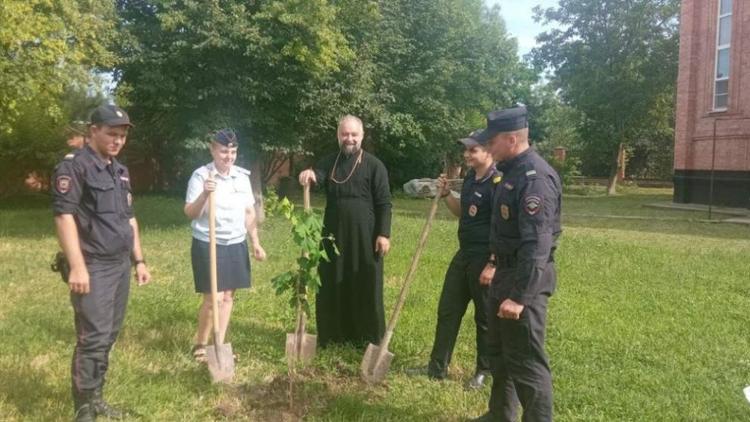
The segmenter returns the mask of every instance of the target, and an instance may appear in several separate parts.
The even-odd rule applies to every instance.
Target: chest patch
[[[505,183],[504,184],[505,189],[509,190],[513,190],[514,189],[514,185],[511,184],[507,182]]]
[[[475,217],[478,211],[478,209],[476,205],[471,205],[468,210],[468,213],[470,217]]]
[[[528,214],[532,216],[536,215],[540,211],[542,207],[542,200],[539,196],[535,195],[528,195],[524,200],[524,211]]]
[[[55,186],[57,191],[62,194],[64,194],[68,193],[70,189],[71,179],[70,177],[65,175],[61,175],[56,178]]]
[[[508,205],[503,204],[500,209],[501,215],[501,216],[504,220],[508,220],[510,217],[510,210],[508,206]]]

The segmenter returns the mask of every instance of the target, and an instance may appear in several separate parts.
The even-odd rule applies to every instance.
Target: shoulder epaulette
[[[248,170],[238,166],[235,166],[236,170],[243,174],[248,175],[248,177],[251,173],[250,170]]]

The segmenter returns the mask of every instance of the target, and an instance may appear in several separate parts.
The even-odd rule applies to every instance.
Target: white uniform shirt
[[[254,206],[255,202],[249,178],[250,171],[237,166],[231,166],[228,176],[224,177],[217,173],[213,176],[216,183],[215,199],[216,205],[216,234],[217,244],[228,245],[240,243],[245,240],[247,232],[245,224],[245,212],[247,208]],[[186,203],[194,203],[203,191],[205,182],[208,178],[210,172],[214,171],[214,164],[210,163],[194,171],[189,181],[186,197]],[[199,217],[191,222],[193,238],[209,243],[208,200]]]

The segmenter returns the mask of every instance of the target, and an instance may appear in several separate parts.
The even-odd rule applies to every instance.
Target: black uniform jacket
[[[531,148],[515,158],[498,164],[498,169],[502,174],[502,181],[497,185],[494,200],[490,240],[490,249],[497,259],[496,277],[493,281],[492,296],[501,299],[508,298],[525,305],[530,303],[537,294],[553,294],[555,277],[549,274],[549,265],[552,261],[557,239],[561,233],[561,183],[557,172]]]
[[[55,215],[73,214],[77,227],[82,251],[86,260],[117,258],[131,253],[133,246],[133,231],[129,221],[133,216],[131,187],[128,169],[114,158],[108,163],[98,156],[90,147],[86,147],[68,155],[56,166],[51,186],[53,198],[53,211]]]

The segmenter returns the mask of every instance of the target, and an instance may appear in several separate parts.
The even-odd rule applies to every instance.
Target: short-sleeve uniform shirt
[[[250,171],[237,166],[232,166],[227,177],[217,173],[213,176],[217,184],[215,193],[216,211],[216,234],[217,244],[230,245],[243,242],[247,234],[245,223],[245,213],[247,208],[254,206],[255,200],[249,179]],[[214,163],[209,163],[194,171],[188,183],[186,198],[186,203],[194,203],[203,191],[204,182],[209,178],[209,174],[215,170]],[[198,218],[193,220],[191,224],[193,237],[201,241],[209,242],[208,201],[206,205]]]
[[[68,155],[56,166],[51,186],[51,191],[53,198],[53,211],[55,215],[70,214],[75,218],[82,252],[87,259],[107,259],[129,254],[132,250],[134,237],[132,227],[129,221],[133,216],[133,200],[128,169],[113,157],[107,162],[93,151],[89,145],[82,149]]]

